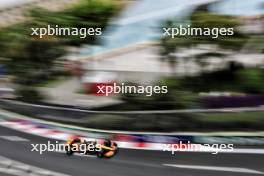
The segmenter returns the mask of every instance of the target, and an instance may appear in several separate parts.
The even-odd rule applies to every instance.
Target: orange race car
[[[83,139],[79,138],[72,138],[74,139],[69,139],[66,143],[66,148],[65,146],[66,154],[69,155],[69,156],[75,154],[73,153],[78,153],[90,155],[95,155],[99,158],[110,158],[116,155],[118,152],[119,151],[118,146],[115,142],[113,142],[108,139],[104,140],[102,144],[100,144],[95,141],[87,141]]]

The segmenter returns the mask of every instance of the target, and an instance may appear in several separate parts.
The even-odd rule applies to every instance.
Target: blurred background
[[[79,108],[98,110],[125,111],[168,110],[177,110],[190,109],[189,113],[184,114],[172,113],[153,115],[162,121],[161,116],[171,116],[171,127],[148,124],[155,131],[157,127],[164,131],[185,130],[190,129],[173,123],[176,118],[186,125],[191,124],[190,130],[199,130],[205,123],[208,128],[204,129],[214,128],[233,130],[263,130],[263,112],[241,112],[238,108],[250,107],[254,111],[259,110],[264,103],[263,46],[263,31],[264,27],[263,16],[264,6],[262,1],[258,0],[241,2],[236,0],[226,1],[207,1],[181,2],[174,0],[163,3],[145,0],[139,1],[110,1],[105,0],[75,1],[5,1],[1,0],[1,7],[0,54],[1,94],[2,98],[38,104],[49,104],[53,106],[71,106]],[[155,94],[149,98],[144,95],[126,94],[114,95],[110,97],[97,96],[95,86],[101,84],[110,84],[114,82],[132,85],[168,85],[168,94]],[[163,36],[163,27],[176,27],[188,24],[194,27],[210,28],[219,27],[232,27],[236,31],[233,36],[224,36],[214,39],[210,37],[192,36],[181,36],[173,38]],[[47,25],[63,27],[102,27],[103,35],[97,37],[92,36],[82,39],[78,36],[47,36],[41,39],[30,35],[32,27],[46,27]],[[116,129],[125,129],[124,124],[131,118],[114,116],[116,117],[94,117],[93,121],[109,120],[109,128],[116,128],[111,122],[116,118],[121,125]],[[234,112],[222,113],[209,110],[218,108],[236,108]],[[212,112],[204,114],[196,113],[195,109]],[[136,126],[129,130],[138,129],[136,122]],[[186,123],[185,116],[190,118]],[[138,128],[142,130],[153,130],[151,129]],[[94,127],[87,122],[88,127]],[[153,114],[150,114],[152,120]]]
[[[198,143],[216,142],[217,143],[230,142],[243,147],[263,148],[264,138],[264,0],[195,0],[191,1],[173,0],[30,0],[0,0],[0,108],[4,111],[12,112],[45,121],[78,126],[86,133],[88,129],[117,130],[117,132],[88,133],[92,137],[117,135],[114,139],[136,142],[167,143],[172,141],[189,140]],[[115,83],[113,82],[131,85],[154,85],[168,86],[168,94],[154,94],[150,97],[140,94],[123,94],[107,96],[98,96],[95,89],[96,85]],[[233,36],[220,36],[216,38],[201,36],[178,36],[174,38],[164,36],[162,27],[176,27],[180,25],[189,25],[193,27],[212,28],[218,27],[233,28],[235,32]],[[102,36],[89,36],[83,39],[78,36],[46,36],[42,38],[31,36],[32,28],[48,27],[47,25],[63,27],[94,28],[100,27],[104,30]],[[256,156],[241,156],[241,163],[234,155],[232,163],[239,167],[243,160],[252,159],[252,167],[261,168],[257,161],[263,161],[263,156],[257,152]],[[229,156],[222,156],[221,161],[216,159],[209,159],[213,164],[224,163]],[[201,164],[203,156],[195,156],[194,162]],[[188,175],[212,175],[212,173],[184,173]],[[166,171],[158,171],[152,174],[160,175]],[[147,161],[153,153],[143,157]],[[76,170],[76,175],[85,175],[85,171],[78,173]],[[143,175],[131,172],[132,175]],[[95,171],[95,175],[103,174]],[[126,155],[125,159],[132,159]]]

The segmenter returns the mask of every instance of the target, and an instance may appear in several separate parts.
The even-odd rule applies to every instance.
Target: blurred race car
[[[118,145],[114,142],[113,142],[108,139],[104,140],[101,145],[95,141],[87,141],[83,139],[79,138],[72,138],[74,139],[69,139],[66,143],[66,148],[65,146],[66,154],[69,155],[69,156],[74,154],[75,153],[79,153],[89,155],[95,155],[99,158],[110,158],[114,156],[118,153]]]

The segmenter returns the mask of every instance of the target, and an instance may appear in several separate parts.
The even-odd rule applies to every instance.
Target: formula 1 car
[[[75,139],[69,139],[66,143],[66,148],[65,146],[66,154],[70,156],[74,154],[75,153],[79,153],[89,155],[95,155],[99,158],[110,158],[114,156],[118,153],[119,149],[117,144],[116,143],[109,140],[104,140],[102,144],[100,144],[95,141],[87,141],[83,139],[77,138],[73,138]]]

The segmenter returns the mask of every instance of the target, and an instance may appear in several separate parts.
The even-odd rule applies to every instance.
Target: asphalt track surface
[[[89,175],[94,176],[161,176],[165,175],[190,176],[238,176],[259,175],[263,175],[264,171],[264,155],[248,154],[223,154],[213,155],[209,153],[176,153],[176,155],[171,155],[169,152],[133,150],[126,150],[122,149],[117,156],[111,159],[99,159],[95,157],[79,156],[76,155],[71,157],[67,156],[63,153],[51,152],[47,152],[41,155],[37,152],[31,152],[32,147],[31,144],[46,144],[49,139],[24,133],[23,132],[15,131],[5,127],[0,127],[0,156],[6,157],[10,159],[34,166],[53,171],[75,176],[85,176]],[[209,166],[245,168],[258,171],[263,173],[258,174],[252,173],[244,173],[195,169],[170,167],[163,164],[191,165]],[[15,136],[26,140],[16,140],[9,140],[2,137],[4,136]],[[8,174],[0,173],[1,176],[9,175]],[[52,139],[51,141],[55,143]]]

